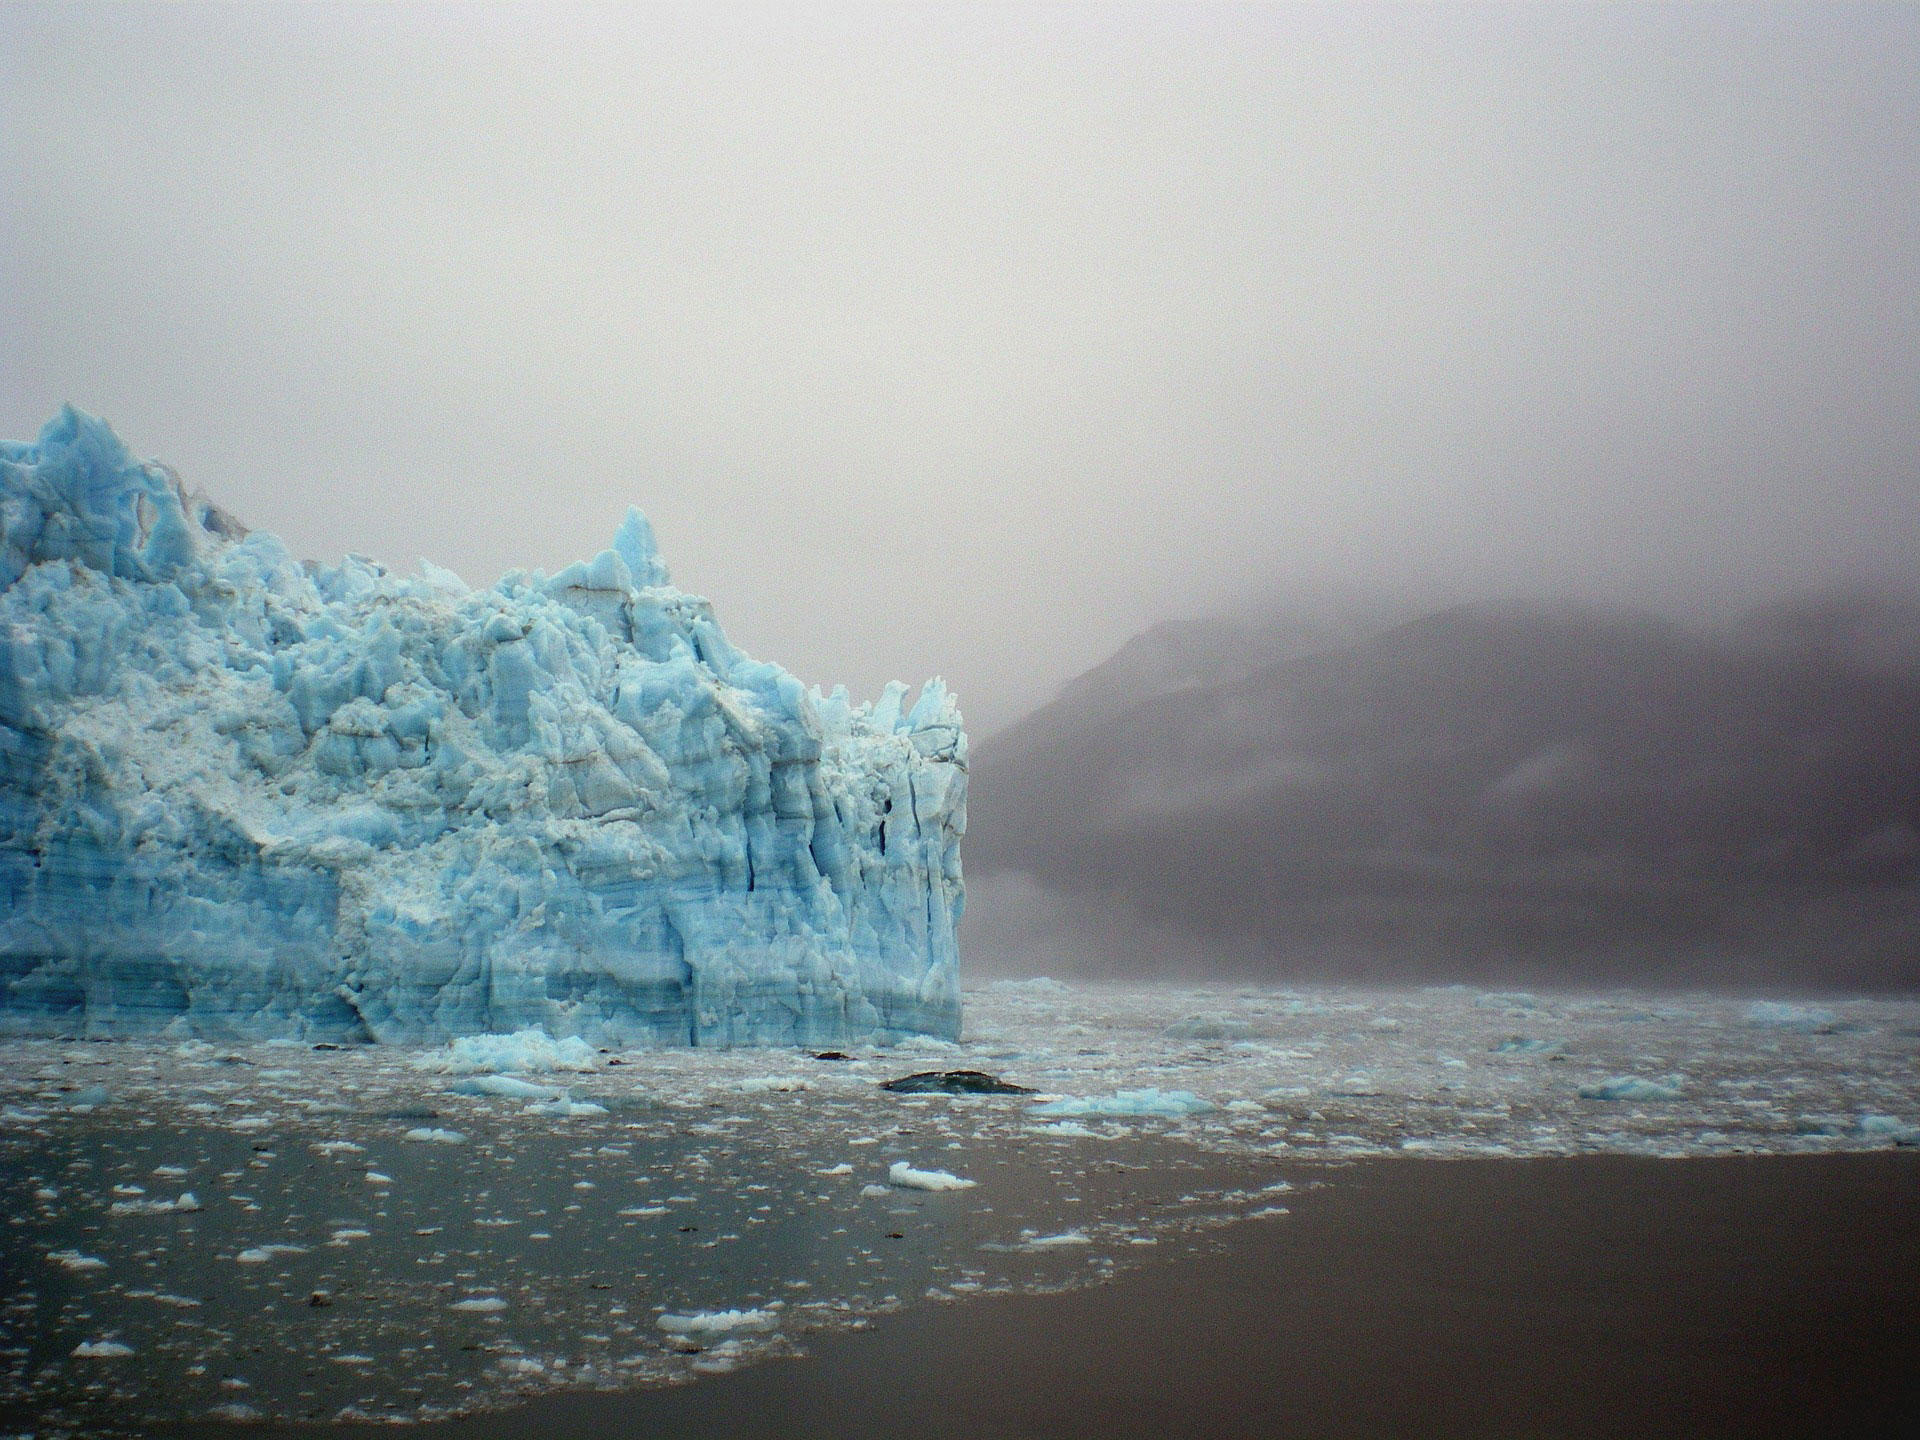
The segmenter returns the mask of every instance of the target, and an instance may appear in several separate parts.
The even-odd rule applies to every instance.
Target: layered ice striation
[[[956,949],[968,751],[956,703],[937,679],[907,709],[898,683],[868,706],[819,692],[729,644],[705,601],[671,587],[644,516],[630,510],[610,550],[550,577],[518,571],[477,592],[437,566],[405,578],[355,556],[335,567],[297,562],[274,536],[248,532],[160,466],[136,462],[104,422],[67,408],[30,444],[0,443],[0,1028],[15,1033],[152,1034],[411,1042],[532,1027],[605,1045],[813,1044],[959,1031]]]

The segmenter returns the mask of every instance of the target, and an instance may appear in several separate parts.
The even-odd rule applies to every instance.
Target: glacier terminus
[[[607,1046],[815,1045],[913,1034],[955,1038],[968,746],[956,702],[939,679],[856,706],[841,687],[825,695],[729,644],[706,601],[671,587],[646,518],[630,509],[609,550],[551,576],[517,571],[478,591],[431,563],[407,577],[355,556],[333,566],[299,562],[274,536],[248,531],[161,466],[136,461],[104,422],[67,407],[32,442],[0,444],[0,1033],[419,1043],[530,1027]]]

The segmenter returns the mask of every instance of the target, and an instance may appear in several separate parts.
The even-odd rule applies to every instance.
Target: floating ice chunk
[[[1030,1115],[1071,1117],[1108,1116],[1177,1118],[1213,1110],[1211,1103],[1186,1090],[1161,1090],[1155,1086],[1134,1090],[1121,1090],[1104,1097],[1070,1097],[1038,1104],[1029,1111]]]
[[[1684,1097],[1684,1086],[1680,1077],[1669,1076],[1658,1080],[1636,1077],[1611,1077],[1594,1085],[1581,1088],[1578,1093],[1582,1099],[1610,1101],[1653,1102],[1675,1101]]]
[[[607,1108],[597,1103],[560,1098],[534,1103],[525,1107],[524,1113],[528,1114],[562,1118],[582,1117],[609,1114]]]
[[[1548,1039],[1515,1035],[1497,1042],[1489,1048],[1493,1053],[1508,1054],[1533,1055],[1551,1052],[1559,1048],[1560,1042]]]
[[[1201,1041],[1236,1041],[1258,1039],[1265,1033],[1259,1026],[1232,1016],[1216,1014],[1197,1014],[1187,1016],[1167,1026],[1161,1033],[1165,1038]]]
[[[1474,1003],[1478,1008],[1532,1011],[1538,1008],[1540,1002],[1536,996],[1528,992],[1513,991],[1509,992],[1487,992],[1477,997]]]
[[[155,1166],[151,1172],[156,1177],[171,1179],[184,1178],[190,1171],[185,1167],[168,1164]]]
[[[416,1056],[412,1062],[418,1068],[450,1074],[585,1072],[599,1068],[595,1049],[577,1035],[557,1041],[541,1029],[527,1028],[508,1034],[480,1034],[458,1037],[446,1047]]]
[[[745,1079],[739,1082],[738,1089],[744,1093],[799,1092],[813,1090],[812,1082],[802,1077],[791,1075],[772,1075]]]
[[[891,1196],[893,1192],[891,1186],[870,1183],[863,1186],[860,1192],[861,1196],[867,1198],[873,1198]]]
[[[1379,1096],[1382,1092],[1372,1076],[1365,1072],[1356,1072],[1329,1086],[1328,1094],[1339,1097],[1362,1098]]]
[[[1897,1145],[1905,1146],[1920,1145],[1920,1126],[1915,1126],[1890,1115],[1869,1113],[1860,1115],[1857,1128],[1861,1137],[1878,1140],[1890,1140]]]
[[[281,1243],[271,1243],[266,1245],[244,1249],[235,1256],[236,1262],[244,1264],[256,1264],[265,1263],[279,1256],[306,1253],[306,1247],[298,1245]]]
[[[1034,1236],[1023,1241],[1028,1249],[1043,1249],[1087,1246],[1093,1242],[1082,1231],[1074,1230],[1055,1234]]]
[[[194,1212],[203,1208],[192,1191],[185,1191],[173,1200],[164,1200],[147,1198],[115,1201],[109,1206],[109,1214],[116,1216]]]
[[[778,1327],[779,1315],[771,1309],[746,1309],[695,1312],[690,1314],[664,1313],[657,1318],[656,1325],[664,1332],[675,1335],[700,1336],[747,1331],[769,1331]]]
[[[356,1227],[341,1227],[333,1230],[329,1242],[335,1245],[344,1245],[352,1240],[370,1238],[370,1231],[364,1228]]]
[[[1794,1127],[1797,1134],[1809,1136],[1837,1137],[1846,1134],[1851,1127],[1842,1120],[1829,1117],[1803,1115],[1796,1118]]]
[[[934,1192],[952,1191],[974,1187],[977,1182],[940,1170],[919,1170],[902,1161],[893,1163],[887,1175],[891,1186]]]
[[[461,1144],[466,1142],[467,1137],[460,1131],[438,1127],[415,1127],[405,1132],[402,1138],[408,1141],[447,1144]]]
[[[824,1168],[817,1171],[819,1175],[828,1177],[849,1175],[853,1173],[854,1167],[849,1163],[843,1162],[830,1167]]]
[[[1065,996],[1073,993],[1070,986],[1052,978],[1043,976],[1020,980],[1006,979],[992,981],[985,987],[989,992],[997,994],[1034,997]]]
[[[561,1092],[549,1086],[543,1086],[507,1075],[489,1074],[460,1080],[449,1087],[450,1093],[473,1096],[486,1096],[540,1100],[560,1098]]]
[[[1746,1015],[1746,1023],[1751,1027],[1778,1029],[1810,1034],[1833,1033],[1839,1024],[1833,1011],[1818,1007],[1806,1007],[1780,1002],[1757,1002],[1749,1006]]]
[[[469,1297],[455,1302],[448,1307],[455,1312],[484,1314],[501,1312],[508,1308],[508,1302],[501,1297],[491,1296]]]
[[[118,1341],[106,1340],[84,1342],[74,1348],[71,1354],[77,1358],[103,1359],[108,1358],[121,1358],[133,1355],[135,1351],[132,1347]]]
[[[354,1142],[338,1139],[314,1143],[310,1148],[316,1153],[329,1157],[338,1154],[355,1154],[364,1153],[365,1147]]]
[[[380,1185],[389,1185],[393,1183],[393,1178],[385,1173],[374,1170],[368,1170],[364,1177],[368,1183]]]
[[[63,1249],[47,1253],[48,1260],[70,1271],[79,1272],[107,1268],[107,1262],[96,1256],[89,1255],[74,1249]]]
[[[1102,1133],[1091,1129],[1074,1121],[1070,1120],[1031,1126],[1032,1133],[1066,1138],[1085,1139],[1102,1138]]]

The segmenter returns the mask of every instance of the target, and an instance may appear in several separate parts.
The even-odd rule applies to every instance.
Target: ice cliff
[[[630,510],[609,551],[551,577],[517,571],[483,591],[430,564],[406,578],[355,556],[334,567],[297,562],[274,536],[248,532],[160,466],[136,462],[104,422],[67,408],[30,444],[0,442],[0,1031],[419,1041],[532,1026],[609,1045],[822,1044],[912,1032],[951,1037],[959,1028],[956,942],[968,751],[956,703],[937,679],[907,709],[898,683],[868,706],[819,692],[730,645],[705,601],[671,587],[644,516]]]

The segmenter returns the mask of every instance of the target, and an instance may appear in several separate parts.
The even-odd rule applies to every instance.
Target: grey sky
[[[649,510],[678,582],[709,595],[740,642],[822,684],[947,675],[979,730],[1005,723],[1151,619],[1325,582],[1568,592],[1722,610],[1786,585],[1858,576],[1911,583],[1920,553],[1920,8],[1764,7],[966,8],[753,11],[232,7],[0,8],[0,432],[25,438],[63,398],[110,417],[128,441],[316,558],[357,550],[404,567],[424,554],[485,583],[513,563],[551,568],[602,549],[627,502]]]

